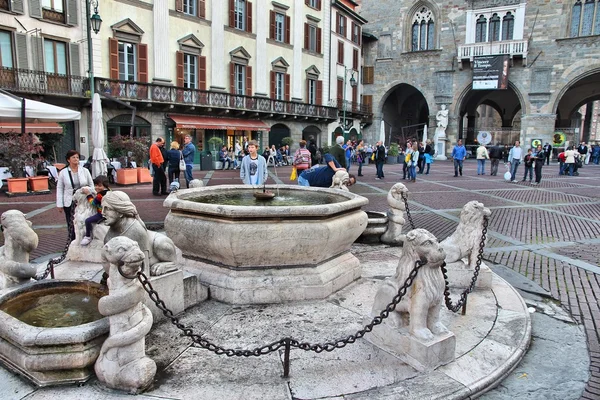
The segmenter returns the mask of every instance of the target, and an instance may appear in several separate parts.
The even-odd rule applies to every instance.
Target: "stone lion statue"
[[[460,221],[454,233],[440,243],[446,254],[446,263],[448,264],[460,261],[466,258],[465,266],[475,268],[479,249],[483,224],[483,218],[491,215],[490,210],[481,203],[476,201],[470,201],[463,208],[460,215]]]
[[[408,196],[408,190],[404,184],[400,183],[396,183],[389,191],[387,197],[387,201],[390,208],[387,210],[388,226],[386,231],[380,238],[381,242],[392,245],[399,245],[403,243],[405,235],[402,234],[402,230],[405,223],[404,215],[406,208],[403,198],[403,195]]]
[[[407,328],[409,333],[420,340],[427,341],[434,340],[434,336],[448,332],[447,328],[439,321],[440,305],[444,297],[445,283],[440,267],[445,258],[445,254],[434,235],[423,229],[414,229],[407,233],[404,243],[403,252],[394,276],[385,280],[377,292],[371,314],[376,317],[389,304],[413,269],[417,260],[426,261],[426,265],[422,266],[412,284],[394,311],[389,315],[387,323],[398,328]]]
[[[349,191],[347,185],[349,181],[349,173],[346,171],[338,170],[340,171],[336,171],[334,176],[332,180],[332,184],[329,188],[335,188],[340,189],[345,191]]]
[[[82,188],[76,190],[73,196],[73,200],[77,204],[74,213],[75,242],[70,245],[78,246],[85,234],[85,220],[97,212],[96,208],[87,201],[87,195],[83,193]],[[99,248],[103,246],[104,242],[104,238],[108,230],[108,226],[101,223],[98,223],[93,226],[92,236],[93,240],[86,248]]]
[[[38,237],[31,227],[31,222],[27,220],[22,212],[17,210],[8,210],[3,213],[0,218],[0,223],[2,227],[4,236],[4,246],[0,247],[0,289],[6,288],[18,285],[26,282],[36,275],[37,269],[37,265],[29,263],[30,253],[38,247]]]
[[[145,355],[145,337],[152,327],[153,319],[150,310],[142,303],[145,293],[138,279],[130,279],[123,276],[118,269],[119,265],[124,274],[133,277],[143,266],[145,256],[136,242],[126,237],[119,236],[111,239],[103,247],[103,257],[110,265],[110,269],[108,283],[109,295],[99,299],[98,308],[100,313],[109,318],[110,328],[110,334],[103,344],[94,368],[98,379],[109,387],[134,393],[144,390],[152,383],[156,370],[156,363]]]
[[[102,213],[105,218],[105,222],[109,229],[104,239],[105,243],[118,236],[125,236],[137,242],[142,252],[147,255],[151,275],[156,276],[163,275],[177,269],[175,264],[176,258],[176,248],[172,240],[165,235],[156,232],[148,231],[144,223],[139,216],[136,208],[129,198],[127,194],[121,191],[110,191],[102,198]]]

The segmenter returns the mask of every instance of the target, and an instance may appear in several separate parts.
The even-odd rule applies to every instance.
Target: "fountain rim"
[[[347,200],[336,203],[299,206],[247,206],[198,203],[187,200],[200,194],[208,195],[214,192],[220,192],[230,190],[254,191],[264,189],[245,185],[221,185],[181,190],[170,194],[164,202],[162,206],[175,210],[194,213],[209,214],[221,216],[240,217],[265,216],[274,217],[303,217],[328,216],[351,210],[359,210],[364,206],[368,205],[369,201],[367,198],[357,194],[336,189],[281,184],[265,185],[265,189],[276,192],[278,188],[288,191],[315,192],[342,197]]]

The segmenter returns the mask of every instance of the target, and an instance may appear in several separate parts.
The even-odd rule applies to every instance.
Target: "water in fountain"
[[[267,201],[263,201],[255,198],[253,193],[248,191],[229,191],[218,193],[187,199],[187,200],[199,203],[210,204],[235,205],[242,206],[304,206],[338,203],[347,199],[333,195],[316,192],[310,193],[294,193],[288,190],[282,190],[276,197]]]

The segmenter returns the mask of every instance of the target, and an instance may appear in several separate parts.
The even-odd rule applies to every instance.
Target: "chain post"
[[[462,307],[461,315],[466,315],[467,309],[467,307],[468,295],[465,295],[464,300]]]
[[[290,363],[290,355],[291,341],[289,338],[285,338],[287,339],[284,339],[284,371],[283,375],[284,379],[289,377]]]
[[[408,199],[405,193],[403,192],[401,195],[404,202],[407,216],[407,218],[411,227],[411,229],[415,229],[415,225],[413,221],[412,217],[410,213],[410,209],[408,201]]]

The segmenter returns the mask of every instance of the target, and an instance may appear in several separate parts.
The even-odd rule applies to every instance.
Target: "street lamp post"
[[[357,86],[357,82],[354,76],[355,72],[352,68],[346,68],[344,65],[343,95],[343,113],[342,126],[344,138],[347,139],[346,135],[348,134],[350,127],[354,124],[351,119],[349,124],[346,118],[346,106],[347,108],[346,99],[346,82],[349,71],[350,73],[350,84],[353,88]]]
[[[87,27],[88,58],[89,77],[90,91],[90,97],[92,97],[95,91],[94,77],[93,68],[93,56],[91,36],[92,29],[96,35],[100,31],[102,20],[98,12],[98,0],[85,0],[86,9]],[[94,10],[94,14],[91,16],[90,6],[93,6]]]

